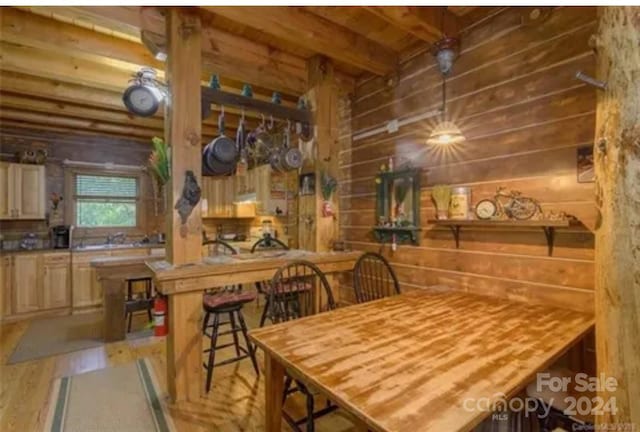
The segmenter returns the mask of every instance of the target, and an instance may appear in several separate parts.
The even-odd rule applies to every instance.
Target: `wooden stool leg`
[[[146,299],[148,300],[152,298],[152,283],[151,279],[146,280],[145,289]],[[153,322],[153,318],[151,308],[147,308],[147,313],[149,322]]]
[[[245,343],[247,347],[248,353],[253,365],[258,377],[260,375],[255,353],[256,349],[254,345],[250,341],[247,334],[247,328],[242,312],[242,310],[238,310],[238,319],[240,323],[241,330],[244,337]]]
[[[260,323],[260,327],[263,327],[267,317],[268,310],[270,306],[270,301],[269,297],[266,297],[264,309],[261,316]]]
[[[236,325],[236,321],[234,316],[235,312],[236,311],[232,311],[228,313],[229,317],[232,334],[233,339],[237,358],[238,357],[240,357],[241,353],[240,351],[239,340],[237,333],[239,329]]]
[[[219,322],[219,314],[214,312],[214,320],[211,338],[210,348],[208,362],[207,367],[206,390],[207,394],[210,390],[215,360],[215,351],[217,343],[218,332]]]

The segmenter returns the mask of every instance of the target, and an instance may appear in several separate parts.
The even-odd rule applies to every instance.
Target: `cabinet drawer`
[[[44,253],[44,265],[53,264],[66,264],[70,263],[70,253],[66,252],[62,253]]]

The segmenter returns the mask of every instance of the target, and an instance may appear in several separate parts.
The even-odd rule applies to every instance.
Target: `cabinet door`
[[[5,317],[12,314],[12,296],[13,256],[4,256],[0,258],[0,317]]]
[[[0,219],[9,219],[13,217],[12,211],[14,207],[12,202],[13,198],[13,183],[11,176],[13,170],[10,168],[12,164],[5,162],[0,162]]]
[[[70,266],[66,263],[60,264],[45,264],[43,278],[43,309],[50,309],[66,307],[70,306]]]
[[[268,164],[255,168],[256,211],[259,215],[264,215],[268,214],[269,202],[271,195],[271,168]]]
[[[41,165],[14,164],[17,170],[15,180],[15,193],[16,201],[15,206],[18,212],[18,218],[23,219],[45,219],[45,168]]]
[[[42,304],[41,291],[41,280],[39,280],[40,256],[33,254],[19,254],[14,256],[13,275],[13,283],[14,313],[20,313],[33,312],[39,310]]]
[[[92,299],[93,272],[89,263],[83,263],[81,264],[74,264],[72,270],[72,278],[73,296],[72,294],[73,307],[79,307],[90,306],[93,304]]]

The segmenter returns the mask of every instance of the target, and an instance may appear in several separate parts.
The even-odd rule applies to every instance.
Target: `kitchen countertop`
[[[145,243],[147,244],[115,245],[91,245],[83,247],[75,247],[71,249],[38,248],[29,250],[27,249],[10,249],[0,250],[0,256],[5,255],[25,254],[36,253],[72,253],[95,252],[120,250],[137,249],[145,248],[149,249],[158,248],[164,248],[165,244],[153,243]]]

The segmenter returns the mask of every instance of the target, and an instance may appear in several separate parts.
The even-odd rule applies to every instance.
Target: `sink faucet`
[[[124,242],[126,235],[122,232],[118,232],[113,234],[108,234],[106,241],[106,244],[110,245],[116,243],[120,243],[120,244],[124,243]]]

